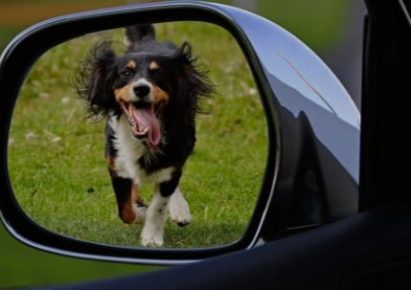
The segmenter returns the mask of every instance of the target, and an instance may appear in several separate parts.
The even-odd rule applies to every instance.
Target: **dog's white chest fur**
[[[114,140],[113,141],[114,147],[118,152],[118,153],[114,161],[117,175],[124,178],[129,178],[133,180],[135,184],[140,185],[147,182],[152,183],[161,183],[170,180],[174,169],[172,166],[149,174],[139,165],[138,161],[143,155],[147,153],[147,148],[143,143],[132,135],[130,126],[126,118],[123,114],[118,120],[116,117],[110,117],[109,124],[115,132]]]

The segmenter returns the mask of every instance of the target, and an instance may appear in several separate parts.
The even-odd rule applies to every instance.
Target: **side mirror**
[[[179,264],[253,247],[265,242],[341,219],[357,211],[358,197],[360,115],[350,97],[335,76],[314,53],[295,37],[274,23],[246,11],[220,4],[184,2],[179,1],[157,4],[135,5],[68,15],[40,23],[23,32],[12,41],[1,56],[0,79],[2,94],[0,101],[0,160],[3,169],[0,176],[0,207],[2,220],[12,235],[21,241],[34,247],[66,255],[114,261],[162,264]],[[41,199],[51,205],[34,212],[29,199],[37,194],[36,187],[42,187],[44,192],[59,191],[60,187],[52,187],[44,177],[64,179],[59,168],[51,170],[56,154],[48,159],[35,151],[24,140],[37,135],[25,130],[23,145],[16,150],[14,135],[20,121],[30,127],[41,121],[41,131],[57,142],[61,138],[48,130],[48,125],[58,119],[37,108],[48,106],[41,102],[25,104],[26,86],[36,87],[36,79],[43,76],[34,69],[50,51],[64,52],[61,46],[93,33],[110,30],[114,38],[118,36],[116,29],[123,31],[125,27],[139,27],[134,35],[128,30],[129,51],[120,54],[107,47],[95,50],[91,66],[86,67],[79,94],[86,97],[90,110],[117,121],[123,118],[135,137],[144,143],[144,150],[154,151],[171,138],[167,132],[175,131],[177,145],[159,157],[162,163],[156,167],[152,160],[140,161],[139,166],[145,169],[147,180],[156,180],[156,193],[147,209],[139,200],[133,183],[139,186],[140,176],[130,178],[129,155],[119,156],[119,137],[109,131],[121,123],[106,127],[109,141],[106,156],[111,177],[97,175],[96,183],[106,190],[112,187],[116,194],[120,218],[127,223],[136,220],[141,212],[145,223],[142,232],[142,246],[78,235],[67,227],[70,217],[59,225],[49,223],[61,208],[55,205],[51,194]],[[159,224],[159,216],[165,219],[167,209],[179,224],[188,223],[191,218],[181,194],[174,203],[176,210],[171,209],[177,189],[187,155],[181,156],[181,147],[191,152],[194,139],[190,132],[195,128],[185,121],[177,122],[184,112],[170,109],[170,118],[174,125],[167,127],[163,119],[158,118],[156,103],[160,98],[165,103],[173,102],[177,84],[197,96],[208,95],[212,87],[201,71],[193,64],[196,46],[162,44],[160,49],[147,41],[155,37],[149,22],[161,27],[165,23],[177,23],[186,34],[177,36],[178,26],[167,26],[163,36],[168,41],[191,41],[190,37],[200,33],[201,27],[208,27],[198,39],[197,47],[213,46],[233,53],[224,58],[244,59],[243,65],[236,69],[244,72],[247,93],[244,102],[239,104],[253,113],[253,120],[239,111],[228,113],[229,102],[222,103],[222,118],[243,124],[236,138],[241,138],[243,132],[254,134],[249,141],[236,141],[224,148],[205,139],[204,155],[219,148],[221,159],[228,165],[225,176],[221,166],[201,165],[201,156],[189,171],[202,173],[216,167],[211,179],[217,180],[222,193],[210,207],[221,207],[239,192],[244,192],[242,203],[250,203],[241,219],[248,220],[229,239],[208,243],[203,241],[179,248],[179,239],[165,248],[145,247],[163,245],[163,239],[152,233],[163,227],[164,220]],[[218,91],[219,79],[239,72],[222,66],[220,73],[213,63],[219,51],[208,54],[204,49],[199,58],[208,68]],[[71,54],[54,56],[54,66],[70,67],[71,63],[63,58],[74,56],[76,50],[68,50]],[[214,223],[222,234],[234,231],[224,216]],[[173,78],[187,69],[194,74],[192,82],[203,82],[198,90],[186,83],[191,75]],[[209,43],[214,34],[234,39],[234,44]],[[95,86],[103,79],[114,95],[107,96]],[[101,32],[75,45],[93,47],[93,41],[101,37]],[[92,139],[93,150],[104,147],[103,132],[98,131],[102,139]],[[38,158],[40,166],[24,167],[26,158]],[[79,153],[78,148],[67,142],[68,151],[64,151],[59,158],[64,159],[66,152]],[[84,215],[80,207],[86,205],[73,198],[73,208],[77,207],[77,215]],[[186,108],[191,102],[180,98],[174,108]],[[68,194],[77,192],[70,182],[63,183]],[[93,170],[93,165],[83,173],[74,166],[79,179]],[[62,78],[59,74],[53,82],[57,91]],[[181,68],[173,61],[176,57],[185,62]],[[235,79],[231,86],[237,88],[243,85]],[[235,153],[233,159],[227,159],[228,149]],[[170,70],[162,71],[166,63],[172,63]],[[153,99],[153,110],[149,101],[134,98],[149,98]],[[205,194],[203,186],[194,199]],[[109,60],[109,66],[99,66],[103,60]],[[86,189],[91,195],[95,190],[93,185]],[[197,133],[206,134],[206,124]],[[188,185],[196,192],[196,182]],[[207,231],[203,231],[202,240],[208,237]],[[250,155],[237,155],[246,150]],[[161,58],[152,58],[158,52]],[[219,118],[211,112],[211,118]],[[219,128],[228,125],[222,122]],[[119,63],[113,64],[114,57]],[[128,52],[132,58],[126,58]]]

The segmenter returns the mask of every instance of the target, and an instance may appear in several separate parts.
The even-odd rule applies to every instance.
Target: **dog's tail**
[[[131,48],[135,47],[138,43],[147,41],[151,41],[155,39],[155,30],[153,25],[151,24],[139,24],[132,26],[126,27],[126,34],[127,40],[129,44],[129,48]]]

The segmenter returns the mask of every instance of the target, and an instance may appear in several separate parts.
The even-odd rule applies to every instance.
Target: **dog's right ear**
[[[149,41],[153,41],[155,38],[155,30],[153,25],[151,24],[141,24],[137,25],[126,27],[126,36],[128,44],[128,49],[131,50],[135,49],[137,47],[139,43]]]
[[[114,73],[115,71],[114,64],[116,57],[114,50],[112,49],[111,42],[105,41],[97,44],[90,52],[88,56],[79,69],[77,76],[77,82],[76,86],[77,92],[81,98],[85,99],[89,104],[89,110],[92,115],[106,115],[111,108],[115,107],[115,101],[112,89],[114,81]]]

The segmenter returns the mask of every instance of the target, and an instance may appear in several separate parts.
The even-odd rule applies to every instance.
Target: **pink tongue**
[[[136,129],[137,133],[140,132],[144,132],[144,130],[148,129],[147,135],[150,148],[156,147],[160,142],[161,138],[160,127],[157,119],[152,109],[139,109],[133,108],[132,112],[132,116],[135,122],[137,127]]]

